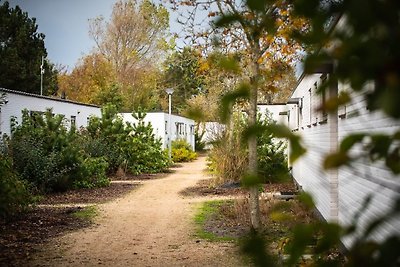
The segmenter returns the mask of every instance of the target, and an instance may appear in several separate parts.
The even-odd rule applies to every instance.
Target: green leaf
[[[343,165],[349,164],[351,160],[351,158],[345,152],[339,151],[340,152],[333,153],[328,155],[324,160],[323,167],[326,169],[330,169],[337,168]]]
[[[220,28],[229,26],[232,24],[233,24],[242,20],[241,16],[237,14],[228,14],[230,15],[226,15],[222,16],[215,21],[215,26]]]
[[[371,136],[372,140],[371,141],[371,145],[372,147],[370,151],[370,156],[372,160],[374,160],[382,158],[382,157],[386,157],[390,146],[392,141],[390,137],[386,135],[382,135],[378,134],[380,135],[375,135]]]
[[[274,260],[267,252],[266,247],[268,245],[263,235],[258,235],[256,231],[251,231],[249,235],[244,238],[241,243],[240,246],[241,251],[252,259],[254,266],[275,266],[276,264]]]
[[[322,238],[319,240],[315,249],[315,252],[319,254],[327,251],[333,248],[334,248],[340,244],[340,238],[342,231],[342,229],[340,225],[333,223],[325,223],[325,222],[320,224],[320,226],[322,233]]]
[[[290,255],[290,257],[288,261],[288,266],[292,266],[296,264],[300,258],[304,253],[307,246],[308,245],[313,242],[314,238],[314,230],[315,226],[311,224],[298,224],[300,225],[296,225],[293,231],[293,237],[291,241],[289,244],[288,250]]]
[[[306,206],[310,210],[315,208],[315,204],[312,197],[309,193],[303,192],[298,196],[298,200]]]
[[[307,150],[301,145],[300,141],[300,137],[296,136],[293,137],[289,139],[290,145],[290,150],[289,159],[291,163],[293,163],[303,155],[305,154]]]
[[[243,141],[247,141],[250,137],[256,136],[260,136],[266,131],[269,129],[267,126],[258,124],[256,125],[247,127],[243,130],[242,137]]]
[[[249,8],[254,11],[263,11],[265,10],[266,0],[247,0],[247,3],[246,3]]]
[[[223,70],[235,73],[240,73],[241,69],[240,68],[239,62],[233,57],[224,57],[219,60],[218,65]]]
[[[279,138],[284,138],[293,139],[294,135],[287,126],[280,124],[271,124],[267,126],[269,131],[276,137]]]
[[[239,86],[237,90],[228,93],[223,96],[221,101],[220,112],[221,121],[223,122],[227,122],[229,118],[231,113],[231,109],[234,103],[239,99],[245,99],[249,98],[250,92],[250,85],[246,83],[244,83]]]
[[[400,172],[400,147],[396,147],[392,152],[387,155],[386,160],[386,166],[395,174],[399,174]]]
[[[400,140],[400,131],[396,132],[393,136],[393,139],[398,140]]]
[[[346,136],[342,141],[340,145],[340,151],[345,152],[346,152],[352,148],[354,144],[361,142],[364,139],[365,135],[366,134],[351,134],[353,135]]]
[[[251,174],[247,174],[242,177],[241,184],[243,187],[248,188],[256,186],[262,183],[262,178],[257,175]]]

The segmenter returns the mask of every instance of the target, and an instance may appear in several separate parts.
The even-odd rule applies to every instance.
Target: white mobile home
[[[90,116],[94,116],[101,117],[101,112],[99,107],[94,105],[86,104],[64,99],[37,95],[23,92],[0,88],[0,92],[5,93],[5,102],[0,108],[0,130],[1,134],[6,134],[10,135],[11,130],[10,127],[10,118],[15,117],[20,124],[22,116],[22,110],[26,109],[30,112],[43,112],[47,109],[51,108],[53,113],[64,115],[68,125],[74,124],[77,128],[86,127]]]
[[[288,107],[287,107],[286,103],[274,103],[272,104],[259,104],[257,105],[258,111],[259,113],[264,114],[268,111],[270,114],[272,119],[278,123],[281,124],[287,125],[288,121],[286,116]]]
[[[169,138],[171,138],[171,141],[182,139],[186,140],[188,144],[189,143],[193,150],[195,149],[195,140],[194,131],[195,123],[193,120],[177,115],[171,114],[171,127],[168,126],[169,120],[169,114],[162,112],[148,112],[144,120],[146,123],[150,123],[152,125],[154,133],[156,137],[160,138],[163,146],[163,148],[168,148]],[[136,121],[130,113],[122,113],[120,114],[125,122],[135,123]],[[169,133],[169,129],[171,129],[171,133]]]
[[[376,133],[391,134],[400,128],[400,122],[389,118],[379,111],[369,111],[363,94],[352,94],[352,102],[341,108],[336,113],[328,114],[318,110],[322,103],[327,99],[335,96],[342,91],[351,91],[347,84],[338,84],[327,89],[324,94],[315,94],[318,88],[324,80],[328,77],[329,73],[317,73],[319,74],[304,75],[300,78],[297,86],[291,98],[288,102],[288,109],[289,129],[300,134],[308,151],[302,158],[291,165],[293,177],[302,188],[313,195],[319,212],[327,221],[336,221],[343,225],[350,225],[357,211],[361,209],[363,202],[367,196],[372,195],[373,199],[370,205],[360,218],[361,229],[365,228],[367,223],[388,211],[394,204],[394,200],[400,196],[400,177],[394,175],[384,166],[384,162],[377,162],[371,163],[368,159],[358,160],[349,167],[343,167],[337,170],[326,171],[322,167],[323,158],[329,153],[336,151],[341,141],[346,135],[356,133]],[[373,238],[380,240],[393,233],[400,234],[400,218],[386,222],[379,230],[374,233]],[[345,246],[350,246],[354,238],[350,237],[342,241]],[[353,153],[361,152],[362,146],[354,148]]]

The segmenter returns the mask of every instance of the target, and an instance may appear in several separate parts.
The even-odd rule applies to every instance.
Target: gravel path
[[[96,220],[96,226],[72,233],[55,241],[39,254],[33,264],[35,266],[175,266],[237,266],[242,265],[236,256],[237,250],[233,243],[216,243],[198,240],[193,237],[195,229],[193,218],[198,203],[207,199],[203,198],[184,197],[179,194],[181,190],[194,185],[200,180],[207,178],[203,171],[205,167],[205,158],[201,157],[194,162],[182,164],[183,166],[174,170],[175,172],[162,179],[144,181],[142,186],[123,197],[114,201],[99,206],[100,214]]]

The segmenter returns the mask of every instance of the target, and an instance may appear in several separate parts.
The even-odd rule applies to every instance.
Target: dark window
[[[76,116],[71,116],[71,127],[76,127]]]
[[[319,122],[319,123],[323,123],[327,122],[328,117],[328,113],[326,111],[324,107],[325,107],[327,98],[327,90],[329,90],[329,89],[325,84],[327,80],[327,76],[325,75],[321,77],[321,85],[325,86],[321,93],[321,107],[320,105],[321,111],[321,118]]]

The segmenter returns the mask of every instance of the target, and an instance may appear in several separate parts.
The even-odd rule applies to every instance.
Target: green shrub
[[[220,135],[213,145],[208,158],[208,168],[216,177],[216,183],[235,182],[239,182],[247,170],[248,164],[248,157],[247,144],[243,142],[243,131],[246,126],[243,113],[233,115],[231,124],[227,126],[227,130]],[[286,146],[284,142],[274,139],[271,133],[264,131],[258,135],[257,145],[258,165],[258,173],[264,183],[283,182],[290,181],[290,177],[285,150]],[[263,118],[259,113],[257,123],[261,128],[274,122],[268,112]]]
[[[186,140],[182,139],[179,139],[172,141],[171,145],[172,149],[176,149],[183,148],[187,150],[192,150],[191,146],[190,145]]]
[[[268,183],[287,182],[291,180],[288,167],[286,152],[286,143],[283,141],[276,140],[270,132],[264,131],[258,138],[257,154],[258,156],[258,171],[261,178],[264,183]],[[269,113],[267,113],[264,119],[259,118],[258,123],[262,126],[267,126],[268,124],[275,123],[272,119]]]
[[[161,172],[168,167],[169,163],[168,155],[162,150],[162,145],[161,140],[157,139],[153,133],[153,129],[150,123],[146,124],[144,123],[145,113],[139,111],[131,115],[139,122],[132,125],[129,137],[124,146],[124,151],[128,170],[133,174]]]
[[[32,201],[32,197],[29,192],[26,182],[22,181],[12,169],[10,159],[3,157],[5,156],[0,155],[0,217],[6,217],[12,215],[21,211],[25,209]]]
[[[219,136],[216,136],[208,158],[208,168],[215,177],[215,182],[218,184],[222,184],[228,182],[239,182],[244,174],[248,166],[248,159],[246,145],[242,139],[242,133],[245,125],[243,115],[236,113],[232,116],[232,120],[224,132],[219,133]]]
[[[197,154],[191,148],[190,144],[188,144],[185,140],[181,139],[180,140],[176,140],[172,142],[171,147],[171,155],[173,162],[189,162],[194,160],[197,158]]]
[[[80,174],[81,179],[74,182],[74,186],[78,188],[87,188],[102,187],[109,186],[110,180],[106,174],[108,168],[108,164],[105,158],[101,157],[93,158],[89,157],[84,160],[81,169],[81,176]]]
[[[161,141],[154,136],[152,128],[150,124],[145,124],[144,121],[146,114],[140,111],[131,115],[139,122],[132,124],[125,124],[119,116],[115,107],[111,105],[105,105],[102,110],[102,118],[91,118],[82,143],[84,149],[88,155],[98,157],[104,157],[109,165],[107,172],[114,173],[117,169],[121,167],[127,172],[134,174],[159,172],[168,167],[169,161],[167,156],[162,150],[161,145]]]
[[[120,148],[116,142],[109,140],[104,136],[90,136],[86,130],[81,130],[78,143],[82,151],[84,151],[85,157],[91,157],[95,158],[102,157],[105,159],[108,164],[108,167],[106,171],[107,174],[112,174],[116,172],[118,168],[122,165],[124,158]]]
[[[196,129],[195,132],[195,151],[204,151],[206,144],[206,143],[202,141],[203,135],[204,137],[205,132],[199,133],[198,129]]]
[[[73,183],[74,179],[79,178],[80,167],[82,160],[82,155],[79,148],[75,143],[77,136],[75,129],[67,130],[63,122],[64,118],[60,115],[53,115],[50,109],[43,114],[29,114],[27,110],[23,111],[21,126],[14,123],[12,131],[12,137],[10,141],[10,155],[12,156],[13,166],[20,175],[22,179],[27,181],[35,187],[39,192],[58,191],[62,191],[68,189]]]
[[[194,152],[190,150],[188,150],[184,148],[179,148],[177,149],[173,148],[171,152],[171,154],[173,162],[189,162],[194,160],[197,158],[197,154]]]
[[[7,151],[11,155],[14,168],[24,181],[26,181],[39,192],[63,191],[73,187],[84,187],[88,188],[109,185],[110,181],[105,174],[114,174],[119,167],[134,174],[159,172],[168,167],[169,163],[168,157],[161,147],[161,141],[155,138],[151,124],[145,124],[143,120],[146,114],[141,112],[132,115],[139,121],[133,125],[125,124],[119,116],[115,107],[107,104],[102,110],[102,118],[92,117],[87,128],[78,133],[75,129],[67,130],[64,125],[64,118],[60,115],[55,115],[49,110],[42,114],[29,114],[27,110],[23,111],[22,121],[20,125],[13,121],[12,136],[8,147],[2,146],[1,151]]]

